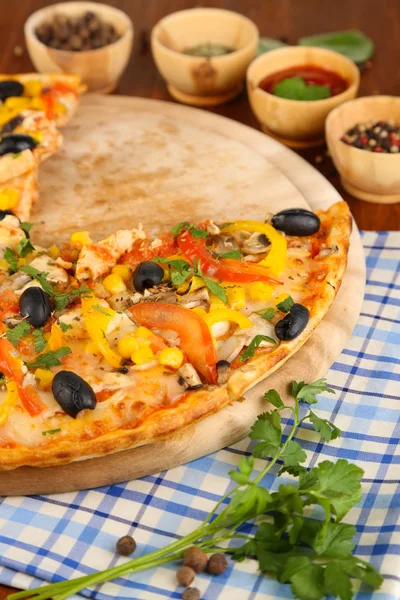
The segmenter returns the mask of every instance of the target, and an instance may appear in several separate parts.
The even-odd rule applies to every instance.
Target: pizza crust
[[[259,349],[254,357],[233,372],[224,386],[218,387],[211,386],[187,393],[184,398],[174,406],[153,412],[137,427],[130,429],[118,429],[95,438],[72,444],[66,439],[52,440],[46,447],[28,448],[24,447],[10,448],[0,448],[0,470],[8,470],[27,465],[39,467],[61,465],[74,461],[96,457],[152,443],[168,437],[220,410],[230,403],[241,398],[247,390],[270,375],[302,346],[326,314],[338,291],[346,268],[352,222],[348,204],[339,201],[319,216],[328,224],[329,232],[327,239],[328,245],[339,247],[335,253],[320,259],[321,264],[328,270],[327,277],[317,286],[317,294],[310,308],[310,320],[305,330],[293,341],[281,343],[274,349]]]

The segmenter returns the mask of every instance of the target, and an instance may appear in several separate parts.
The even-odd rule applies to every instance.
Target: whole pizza
[[[55,151],[62,141],[57,125],[71,115],[81,90],[79,80],[60,81],[35,75],[0,80],[0,92],[10,114],[2,120],[0,175],[6,183],[0,193],[0,470],[8,470],[23,466],[52,466],[123,450],[166,438],[241,398],[249,388],[269,375],[300,348],[327,312],[339,288],[346,266],[352,220],[346,202],[335,203],[329,210],[316,213],[296,208],[262,216],[262,221],[241,220],[214,222],[212,213],[204,223],[183,221],[153,240],[148,237],[141,223],[131,230],[120,230],[100,241],[91,240],[89,231],[74,232],[68,244],[55,244],[48,248],[32,245],[29,236],[30,224],[26,222],[37,194],[36,175],[38,163]],[[51,112],[45,101],[51,95]]]

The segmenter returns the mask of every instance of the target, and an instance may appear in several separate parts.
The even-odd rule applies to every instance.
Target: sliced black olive
[[[7,99],[8,97],[12,97],[21,96],[24,90],[23,85],[19,82],[15,80],[5,80],[0,82],[0,100],[3,101]]]
[[[160,284],[164,276],[164,271],[161,266],[156,263],[149,261],[145,261],[140,263],[139,263],[134,272],[133,277],[133,284],[136,291],[141,292],[148,288],[151,288]]]
[[[288,341],[295,338],[304,330],[308,323],[310,314],[307,308],[301,304],[295,303],[291,308],[289,313],[282,319],[275,324],[275,333],[278,338],[283,341]]]
[[[8,209],[4,210],[0,210],[0,221],[1,221],[8,215],[16,216],[14,212]]]
[[[2,134],[7,134],[12,133],[15,129],[17,127],[22,124],[23,120],[24,120],[22,116],[18,115],[8,121],[2,126],[1,130]]]
[[[20,314],[24,317],[26,317],[28,322],[35,328],[44,326],[46,323],[51,313],[52,308],[49,295],[44,292],[40,287],[35,286],[26,289],[21,295],[19,301]]]
[[[297,208],[299,209],[289,209],[281,211],[272,217],[272,223],[273,227],[289,235],[298,236],[308,236],[317,232],[320,227],[320,218],[309,210]]]
[[[89,409],[93,410],[96,406],[97,402],[94,390],[86,381],[76,374],[70,371],[60,371],[55,376],[52,382],[52,392],[55,399],[66,414],[75,419],[82,410]]]
[[[33,149],[38,145],[32,136],[21,134],[12,134],[6,136],[1,139],[0,144],[0,156],[10,153],[18,153],[24,150],[29,149]]]

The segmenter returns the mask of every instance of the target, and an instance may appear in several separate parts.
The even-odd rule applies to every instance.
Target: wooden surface
[[[135,227],[140,221],[151,235],[170,228],[180,220],[203,221],[211,215],[217,221],[241,218],[264,220],[266,213],[294,207],[326,209],[340,198],[332,186],[314,169],[294,153],[270,138],[246,126],[207,112],[158,101],[127,97],[93,95],[86,97],[70,125],[64,129],[64,148],[40,167],[40,201],[32,216],[34,240],[45,246],[67,238],[77,229],[88,228],[93,239],[107,235],[119,228]],[[243,402],[238,402],[167,440],[108,456],[63,466],[40,469],[30,467],[0,474],[0,495],[57,493],[121,482],[164,470],[189,461],[236,442],[247,434],[258,414],[264,410],[262,395],[272,387],[285,396],[289,380],[315,380],[323,376],[341,351],[357,320],[363,296],[365,277],[363,250],[358,231],[354,228],[351,241],[348,268],[337,298],[322,322],[300,350],[275,372],[245,393]]]
[[[255,21],[262,35],[283,39],[294,44],[299,37],[315,33],[354,27],[360,29],[372,37],[377,47],[371,69],[364,71],[361,78],[360,95],[368,95],[378,93],[400,95],[400,72],[398,68],[398,57],[400,53],[400,1],[393,0],[278,0],[267,2],[248,2],[244,0],[208,0],[205,4],[239,11]],[[116,93],[172,101],[164,83],[153,62],[149,45],[149,32],[156,22],[168,13],[202,4],[187,0],[108,0],[110,4],[119,7],[130,15],[134,22],[135,34],[133,54]],[[18,10],[11,10],[9,0],[0,0],[0,72],[16,72],[30,70],[32,66],[26,51],[19,57],[14,55],[15,45],[24,48],[23,23],[34,10],[52,3],[47,0],[18,0]],[[351,198],[341,187],[338,175],[333,175],[332,162],[324,156],[324,148],[301,153],[326,176],[349,202],[359,228],[377,230],[400,229],[400,204],[391,206],[373,205]],[[250,109],[245,92],[241,96],[226,105],[211,110],[257,128],[258,124]],[[323,157],[323,162],[315,164],[315,157]]]
[[[371,36],[376,44],[376,52],[371,69],[362,73],[360,93],[364,95],[379,93],[400,95],[400,72],[398,68],[398,57],[400,53],[400,3],[396,0],[319,0],[285,0],[249,3],[245,0],[217,1],[208,0],[207,6],[218,6],[240,11],[256,21],[262,35],[273,37],[283,37],[292,44],[301,36],[326,31],[351,27],[359,28]],[[180,0],[109,0],[110,3],[126,11],[134,19],[135,35],[134,51],[127,69],[120,83],[117,93],[170,100],[167,90],[153,63],[148,42],[150,29],[160,18],[172,11],[195,6],[195,2]],[[0,71],[10,73],[30,70],[32,66],[26,52],[19,57],[14,54],[14,47],[19,46],[24,48],[22,25],[31,12],[50,3],[46,0],[18,0],[18,10],[11,10],[9,0],[0,0]],[[343,193],[338,176],[333,174],[331,161],[326,158],[315,166],[333,183],[349,202],[359,228],[367,229],[400,229],[400,205],[388,206],[377,206],[355,200]],[[257,124],[244,94],[232,102],[213,111],[257,128]],[[302,154],[314,165],[316,156],[324,157],[323,149],[306,151]],[[0,587],[0,600],[5,600],[9,588]]]

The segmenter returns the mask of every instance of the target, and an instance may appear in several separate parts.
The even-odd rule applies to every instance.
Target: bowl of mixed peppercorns
[[[48,6],[33,13],[25,23],[25,40],[32,61],[38,72],[54,72],[77,73],[88,87],[89,91],[108,92],[114,89],[128,62],[131,52],[133,40],[133,24],[129,17],[121,11],[108,5],[91,2],[65,2]]]
[[[326,122],[326,138],[330,154],[335,165],[340,174],[343,187],[354,196],[367,201],[379,203],[394,203],[400,201],[400,97],[388,96],[373,96],[360,98],[345,103],[331,112]]]

